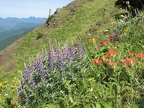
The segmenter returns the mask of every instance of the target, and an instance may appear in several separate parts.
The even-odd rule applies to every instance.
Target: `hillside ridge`
[[[109,1],[105,0],[101,1],[95,0],[82,0],[84,1],[78,0],[76,0],[65,6],[63,8],[59,9],[50,17],[52,19],[49,19],[41,26],[35,29],[22,38],[18,40],[4,50],[0,52],[0,72],[5,74],[3,75],[8,77],[8,74],[5,72],[12,72],[11,76],[16,74],[20,71],[23,71],[23,64],[24,62],[28,63],[28,61],[29,57],[36,56],[36,54],[42,50],[42,48],[46,47],[48,49],[49,40],[51,40],[52,44],[54,44],[55,40],[59,41],[62,46],[67,40],[69,41],[73,41],[78,42],[77,36],[82,36],[86,39],[88,39],[92,36],[96,38],[103,35],[105,29],[107,29],[111,27],[112,26],[111,22],[115,20],[113,17],[117,13],[123,11],[118,9],[115,5],[116,0],[111,0]],[[90,37],[88,34],[89,32],[91,35]]]

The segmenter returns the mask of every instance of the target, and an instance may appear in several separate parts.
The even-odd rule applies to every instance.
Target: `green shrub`
[[[38,32],[36,40],[37,38],[37,40],[43,37],[43,33],[42,32]]]

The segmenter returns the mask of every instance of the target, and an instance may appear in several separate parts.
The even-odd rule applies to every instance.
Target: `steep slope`
[[[69,4],[61,9],[59,9],[49,18],[47,22],[38,28],[35,29],[22,38],[17,41],[0,53],[0,71],[3,75],[0,77],[7,77],[5,78],[11,77],[15,75],[20,73],[18,72],[23,70],[23,64],[24,62],[28,63],[28,61],[29,57],[36,56],[37,53],[41,51],[41,49],[45,47],[48,48],[49,43],[49,39],[54,44],[56,38],[61,44],[61,45],[65,43],[66,40],[78,42],[77,36],[82,36],[87,39],[91,38],[86,34],[90,33],[91,35],[92,36],[96,38],[103,35],[105,29],[109,29],[112,25],[111,23],[114,19],[113,17],[116,13],[122,11],[115,7],[115,4],[116,0],[101,0],[103,1],[97,0],[75,0],[75,1]],[[8,73],[11,72],[13,73]]]

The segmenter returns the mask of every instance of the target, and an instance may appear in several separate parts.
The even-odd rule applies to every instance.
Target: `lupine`
[[[46,69],[52,70],[57,67],[59,68],[56,68],[60,71],[65,71],[67,67],[66,64],[72,63],[70,62],[72,59],[72,58],[78,55],[78,56],[82,57],[84,52],[82,45],[78,45],[78,48],[76,49],[73,44],[72,47],[66,48],[66,44],[64,47],[65,48],[60,48],[60,44],[58,42],[57,47],[58,48],[54,50],[52,45],[50,43],[49,53],[47,53],[45,49],[42,50],[42,54],[38,54],[37,57],[36,61],[33,60],[33,57],[32,59],[32,63],[29,63],[29,64],[28,68],[25,63],[24,66],[25,67],[24,74],[24,79],[22,79],[22,84],[20,84],[19,88],[23,89],[23,84],[29,83],[31,84],[31,88],[34,89],[37,85],[39,82],[38,83],[34,77],[29,77],[33,75],[33,72],[39,72],[38,74],[40,75],[41,79],[41,81],[45,81],[48,80],[47,77],[46,73],[47,71]],[[45,58],[47,57],[47,61],[45,62],[43,62],[42,57]],[[56,67],[56,64],[56,60],[58,60],[58,63]],[[29,80],[29,82],[24,82],[27,80]],[[47,65],[43,63],[47,63],[49,65]],[[49,66],[45,68],[44,66]]]
[[[66,48],[66,46],[64,46],[63,51],[64,53],[63,54],[64,58],[68,61],[70,60],[70,48]]]
[[[66,55],[66,59],[70,60],[72,56],[71,55],[71,51],[72,53],[71,48],[68,48],[67,51]]]
[[[56,56],[53,48],[51,44],[50,45],[48,57],[47,60],[48,58],[48,65],[50,70],[53,70],[54,68],[54,63],[56,59]]]
[[[63,62],[65,62],[62,56],[60,56],[59,59],[58,68],[60,71],[64,71],[65,67],[65,63]]]
[[[35,81],[32,81],[31,88],[34,89],[36,85]]]
[[[60,71],[64,71],[65,66],[64,61],[65,63],[64,57],[64,53],[62,49],[60,48],[60,44],[58,42],[58,48],[56,52],[58,61],[58,66],[57,66]]]
[[[39,71],[41,76],[41,80],[44,81],[46,81],[45,74],[46,74],[44,68],[42,60],[40,54],[37,55],[36,67]]]
[[[57,72],[68,72],[67,69],[73,62],[74,59],[73,58],[77,56],[81,58],[82,59],[84,51],[82,45],[78,45],[77,49],[72,43],[72,47],[68,47],[68,49],[65,44],[63,48],[62,48],[58,42],[57,45],[57,49],[54,49],[52,45],[53,44],[50,44],[49,53],[44,49],[42,50],[42,54],[37,54],[37,57],[35,61],[34,60],[32,57],[32,62],[29,62],[29,64],[28,68],[24,62],[24,77],[22,77],[21,83],[20,83],[18,88],[19,96],[23,96],[24,97],[23,99],[26,103],[29,99],[30,101],[30,97],[28,97],[31,93],[31,92],[42,84],[51,83],[54,79],[51,78],[51,76],[49,76],[49,72],[53,71],[53,70]]]
[[[78,54],[82,57],[84,53],[84,49],[82,45],[79,44],[78,47]]]
[[[29,67],[28,68],[24,62],[24,79],[28,80],[28,79],[30,76],[31,71]]]
[[[60,47],[60,43],[58,41],[57,47],[57,51],[56,52],[57,56],[62,56],[62,51]]]

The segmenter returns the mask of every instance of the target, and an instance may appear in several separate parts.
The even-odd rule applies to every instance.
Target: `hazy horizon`
[[[63,8],[61,7],[65,6],[71,2],[75,0],[23,0],[25,1],[16,0],[10,1],[12,0],[0,0],[0,17],[5,18],[9,17],[24,18],[32,17],[41,18],[47,18],[49,14],[49,9],[51,9],[51,14],[53,14],[57,8]]]

